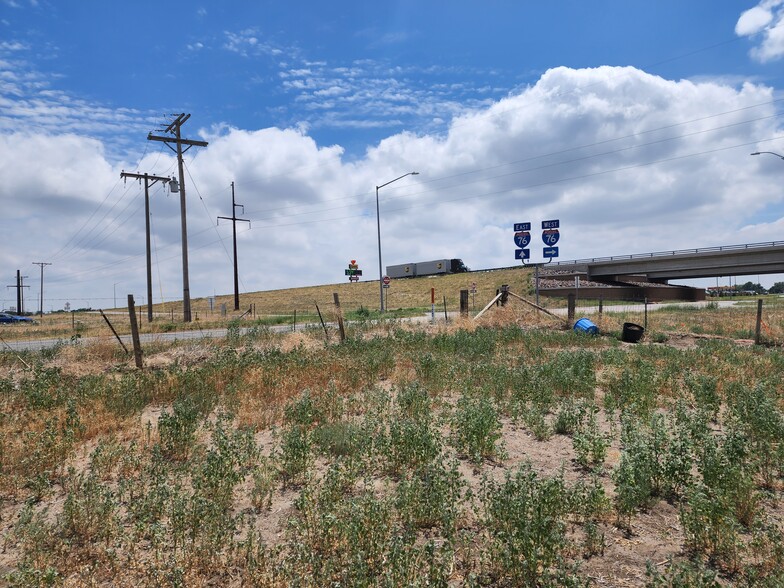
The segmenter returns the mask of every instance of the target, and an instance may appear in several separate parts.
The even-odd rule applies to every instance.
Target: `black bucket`
[[[627,322],[623,324],[622,341],[630,343],[635,343],[640,341],[643,336],[645,331],[644,327],[634,323]]]

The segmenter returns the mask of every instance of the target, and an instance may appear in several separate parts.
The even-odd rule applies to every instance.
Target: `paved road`
[[[165,333],[145,334],[140,335],[140,343],[167,342],[181,340],[195,340],[207,338],[221,338],[227,336],[227,328],[218,329],[192,330]],[[34,340],[4,341],[0,349],[7,351],[38,351],[55,347],[60,344],[68,344],[70,339],[39,339]],[[291,327],[287,325],[277,325],[268,327],[270,331],[278,333],[291,331]],[[108,337],[93,337],[89,338],[80,338],[79,343],[86,344],[106,340]],[[120,338],[129,349],[132,347],[131,335],[122,335]],[[315,325],[297,325],[298,331]],[[249,328],[242,328],[240,333],[247,334]]]

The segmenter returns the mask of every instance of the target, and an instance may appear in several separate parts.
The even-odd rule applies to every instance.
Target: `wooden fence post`
[[[135,362],[137,368],[141,369],[143,367],[142,356],[142,352],[136,315],[134,307],[134,299],[132,294],[128,294],[128,308],[130,321]]]
[[[337,311],[337,317],[339,329],[340,334],[341,342],[345,341],[346,337],[342,313],[340,305],[339,297],[338,293],[333,293],[334,304],[335,304]]]
[[[755,344],[761,344],[761,330],[762,316],[763,300],[758,298],[757,311],[756,323],[755,338]]]
[[[468,314],[469,310],[468,296],[469,292],[468,290],[460,290],[460,315],[465,316]]]

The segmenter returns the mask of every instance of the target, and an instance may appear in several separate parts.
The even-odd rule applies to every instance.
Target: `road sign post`
[[[349,282],[358,282],[361,275],[362,277],[362,271],[357,264],[356,260],[351,260],[348,267],[345,271],[345,275],[349,277]]]

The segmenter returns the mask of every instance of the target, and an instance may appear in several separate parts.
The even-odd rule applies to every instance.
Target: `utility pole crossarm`
[[[179,143],[183,145],[194,146],[199,146],[203,147],[208,146],[208,142],[204,141],[184,139],[178,139],[175,137],[157,136],[150,133],[148,136],[148,140],[166,142],[166,143],[171,142]]]
[[[158,176],[150,174],[143,174],[121,171],[121,178],[147,179],[157,181],[167,182],[171,180],[171,177],[166,177]]]

